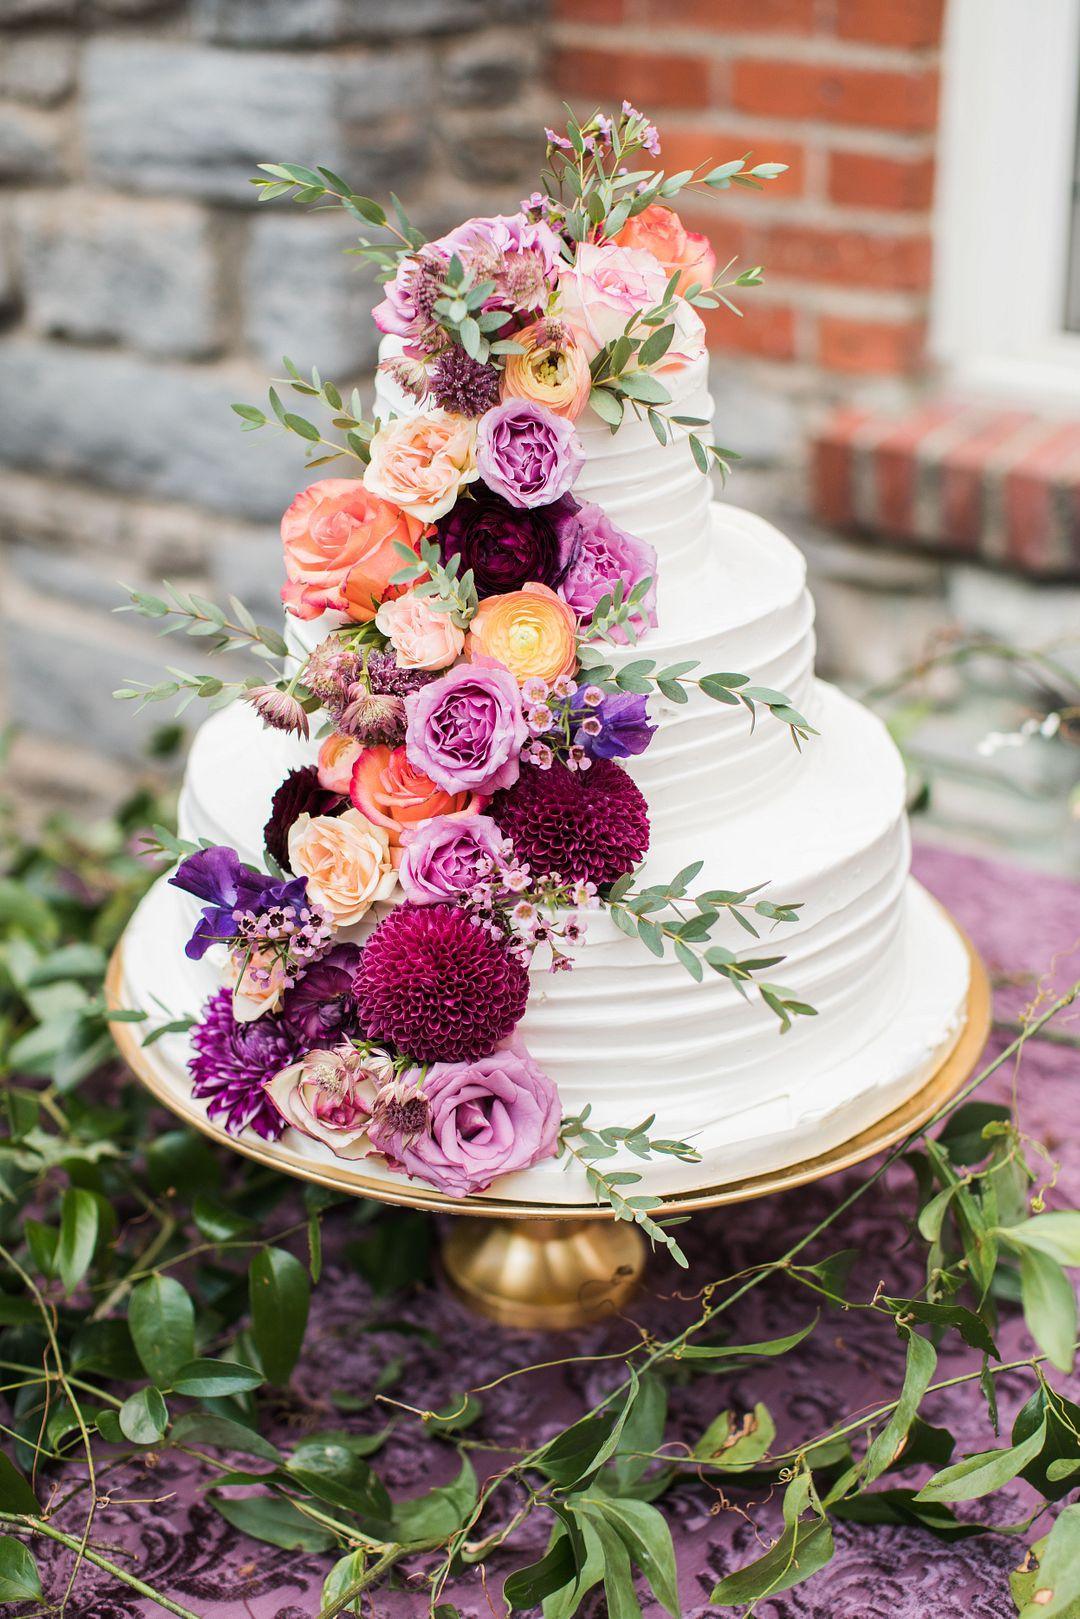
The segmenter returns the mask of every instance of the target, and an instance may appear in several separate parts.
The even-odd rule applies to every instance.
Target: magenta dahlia
[[[597,759],[587,771],[572,771],[557,761],[546,770],[524,763],[516,784],[496,793],[487,812],[511,840],[519,858],[528,863],[535,877],[555,873],[565,882],[593,882],[599,889],[633,869],[642,860],[649,846],[649,815],[645,798],[625,770],[608,759]]]
[[[459,907],[445,905],[417,906],[406,904],[395,910],[377,926],[365,945],[354,985],[362,1025],[371,1040],[388,1043],[419,1062],[466,1061],[488,1055],[519,1021],[525,1009],[529,986],[528,970],[508,953],[505,945]]]
[[[298,1060],[308,1048],[299,1033],[270,1013],[250,1022],[238,1022],[233,1015],[231,991],[222,988],[205,1003],[200,1021],[192,1028],[191,1039],[196,1052],[189,1065],[195,1096],[208,1101],[208,1117],[221,1122],[229,1133],[236,1134],[248,1126],[266,1140],[276,1140],[285,1128],[284,1121],[263,1090],[264,1083],[283,1068]]]

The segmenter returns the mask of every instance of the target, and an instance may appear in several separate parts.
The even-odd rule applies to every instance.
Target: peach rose
[[[424,521],[431,522],[447,513],[456,501],[461,486],[476,479],[476,422],[438,408],[409,417],[393,418],[381,426],[370,442],[371,459],[363,479],[368,490]]]
[[[574,669],[577,662],[577,618],[567,603],[546,585],[530,581],[522,590],[485,598],[471,622],[466,647],[467,656],[473,661],[488,658],[506,667],[520,684],[533,676],[551,682]]]
[[[390,857],[388,833],[354,808],[338,816],[313,816],[301,814],[288,833],[289,866],[296,875],[306,877],[309,898],[327,911],[339,927],[355,925],[376,901],[388,899],[398,882]]]
[[[433,670],[445,668],[454,662],[461,652],[464,644],[464,632],[454,623],[450,614],[434,610],[427,598],[410,594],[404,594],[392,600],[384,601],[376,614],[376,627],[389,639],[401,667]]]
[[[353,805],[371,822],[387,833],[390,845],[390,857],[396,869],[403,857],[402,834],[437,816],[466,816],[476,814],[487,806],[488,799],[479,794],[466,791],[455,793],[440,788],[425,774],[409,763],[405,745],[393,748],[384,745],[376,745],[363,750],[355,763],[350,791]]]
[[[361,751],[361,744],[350,736],[336,733],[327,737],[320,748],[318,759],[319,783],[327,791],[348,797],[354,764]]]
[[[545,406],[553,413],[575,421],[587,405],[591,388],[589,363],[579,335],[571,324],[555,321],[539,321],[514,334],[513,341],[524,348],[525,353],[507,355],[502,386],[502,396],[524,398]]]
[[[288,612],[302,619],[311,619],[330,609],[363,620],[371,620],[392,575],[404,565],[394,545],[403,542],[415,549],[425,525],[367,488],[362,480],[333,478],[318,481],[299,493],[282,517],[281,530],[288,581],[281,593]]]
[[[675,211],[659,203],[653,203],[625,223],[614,239],[619,246],[651,253],[661,264],[668,278],[678,270],[680,276],[675,290],[681,294],[695,281],[704,286],[711,282],[716,270],[716,258],[707,237],[701,233],[687,231]]]

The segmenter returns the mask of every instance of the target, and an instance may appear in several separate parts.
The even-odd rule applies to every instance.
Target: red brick
[[[576,23],[615,24],[623,21],[625,16],[625,7],[624,0],[555,0],[554,11],[555,20]]]
[[[714,165],[751,153],[753,162],[779,162],[787,165],[787,171],[765,184],[764,191],[770,197],[802,195],[805,187],[805,149],[801,144],[788,140],[748,135],[744,132],[724,130],[720,132],[696,128],[661,128],[662,160],[667,172],[677,172],[706,163]]]
[[[786,62],[748,57],[733,64],[731,97],[735,107],[752,114],[786,119],[811,118],[838,123],[904,131],[930,131],[936,126],[938,77],[933,71],[878,70],[816,63]]]
[[[915,504],[918,448],[928,433],[960,415],[965,407],[956,402],[934,402],[914,410],[879,438],[873,452],[874,476],[874,497],[876,526],[898,535],[911,536],[915,530]]]
[[[665,27],[674,25],[727,32],[776,32],[805,34],[813,32],[815,27],[815,0],[673,0],[649,0],[648,15],[650,21]]]
[[[835,151],[829,154],[828,194],[833,201],[843,205],[902,211],[927,211],[933,201],[934,161],[930,155],[912,159],[887,157],[866,153]]]
[[[853,499],[854,448],[853,439],[857,431],[869,418],[868,411],[846,408],[836,412],[812,442],[811,473],[813,508],[820,520],[842,527],[850,526],[854,520]]]
[[[591,97],[603,103],[618,105],[625,98],[648,109],[652,115],[661,107],[702,107],[710,104],[708,70],[704,60],[695,56],[622,50],[585,49],[574,46],[555,50],[554,83],[562,95]]]
[[[853,374],[909,374],[917,370],[923,358],[924,324],[918,320],[902,321],[862,320],[838,316],[821,316],[818,325],[817,356],[820,364],[828,369]]]
[[[702,311],[706,324],[709,347],[717,351],[737,352],[779,361],[791,361],[795,355],[795,309],[786,305],[770,304],[762,300],[752,291],[748,291],[738,305],[743,314],[737,316],[723,306],[714,311]]]
[[[1054,507],[1056,486],[1066,481],[1070,468],[1075,470],[1080,453],[1080,422],[1066,422],[1050,427],[1043,438],[1029,449],[1004,476],[1003,501],[1008,557],[1011,562],[1038,571],[1052,565],[1056,522]]]
[[[928,235],[894,235],[872,234],[859,230],[835,230],[814,226],[778,225],[763,229],[754,250],[768,271],[809,280],[880,289],[919,291],[929,286],[931,266],[931,242]]]
[[[946,0],[838,0],[837,31],[843,38],[880,44],[919,48],[939,44]]]
[[[947,544],[956,549],[971,552],[977,551],[984,520],[985,490],[985,472],[989,458],[1035,418],[1028,411],[1008,411],[978,417],[972,431],[948,447],[941,459],[939,503],[942,534]]]

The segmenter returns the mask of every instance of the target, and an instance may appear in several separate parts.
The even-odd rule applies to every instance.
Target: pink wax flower
[[[516,680],[507,670],[496,665],[461,664],[406,698],[407,722],[406,746],[409,762],[448,793],[468,791],[487,795],[515,781],[519,772],[519,754],[528,737]]]
[[[584,463],[584,449],[572,422],[532,400],[511,398],[481,416],[477,429],[476,464],[484,483],[515,507],[524,508],[549,505],[568,492]]]
[[[421,1100],[427,1105],[427,1128],[415,1133],[422,1110],[415,1107],[408,1110],[409,1131],[401,1128],[405,1114],[402,1097],[381,1116],[377,1100],[369,1134],[372,1147],[386,1155],[392,1166],[433,1185],[450,1196],[465,1197],[486,1190],[497,1178],[529,1167],[555,1154],[561,1113],[557,1088],[519,1042],[514,1041],[473,1062],[435,1063],[421,1079],[419,1071],[406,1075],[402,1088],[406,1100]]]

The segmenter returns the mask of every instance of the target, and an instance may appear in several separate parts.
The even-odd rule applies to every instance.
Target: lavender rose
[[[472,498],[459,500],[451,512],[437,523],[439,547],[444,561],[460,555],[460,573],[471,569],[479,598],[514,592],[530,581],[557,588],[572,561],[577,541],[576,515],[579,505],[569,493],[550,504],[527,509],[513,505],[501,495],[477,483]]]
[[[435,816],[403,835],[403,855],[397,875],[407,899],[419,905],[459,901],[490,873],[493,863],[502,851],[504,836],[491,818],[484,815],[466,816]]]
[[[634,615],[638,629],[656,627],[656,553],[649,544],[620,528],[595,503],[581,503],[575,521],[577,534],[574,558],[561,588],[561,594],[579,617],[588,619],[602,597],[610,592],[620,578],[628,591],[643,579],[651,578],[653,582]],[[624,628],[620,626],[611,632],[614,639],[624,642],[628,639]]]
[[[406,749],[409,762],[447,792],[473,791],[487,795],[516,781],[519,773],[519,754],[528,736],[517,683],[508,670],[496,665],[461,664],[406,699],[407,722]]]
[[[551,504],[570,489],[584,462],[584,449],[572,423],[533,401],[511,398],[480,417],[477,433],[476,462],[483,482],[517,508],[531,508]]]
[[[389,1093],[383,1106],[377,1098],[369,1130],[369,1143],[411,1178],[421,1178],[451,1196],[464,1197],[486,1190],[496,1178],[531,1166],[556,1152],[561,1111],[556,1086],[517,1041],[473,1062],[435,1063],[421,1080],[418,1070],[406,1076],[403,1085]]]

